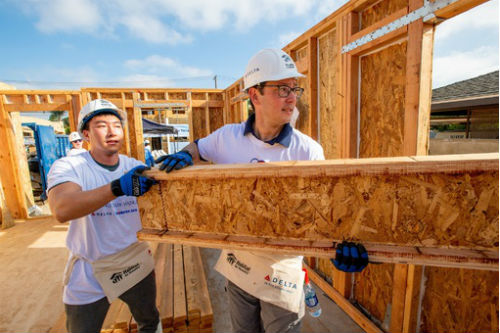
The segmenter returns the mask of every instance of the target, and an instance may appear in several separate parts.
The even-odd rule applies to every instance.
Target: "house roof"
[[[437,103],[454,100],[459,100],[474,99],[489,96],[491,97],[499,95],[499,70],[470,79],[461,81],[445,86],[438,88],[432,90],[432,103]]]

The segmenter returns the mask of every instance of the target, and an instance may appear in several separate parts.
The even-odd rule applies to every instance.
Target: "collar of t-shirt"
[[[92,157],[91,153],[90,155],[94,161],[95,162],[100,166],[110,171],[115,171],[118,167],[120,163],[120,161],[119,161],[114,165],[107,165],[100,163]]]
[[[289,123],[286,123],[283,127],[278,136],[268,141],[263,141],[271,145],[278,143],[288,148],[290,145],[293,129]],[[245,124],[244,136],[250,133],[260,140],[255,133],[254,128],[253,130],[253,125],[255,121],[255,114],[250,115]]]

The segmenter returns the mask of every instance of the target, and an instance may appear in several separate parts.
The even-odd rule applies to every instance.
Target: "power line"
[[[0,79],[0,82],[10,83],[17,84],[35,84],[44,85],[48,84],[59,85],[93,85],[100,84],[104,85],[123,84],[151,83],[164,82],[186,81],[195,80],[213,80],[214,76],[208,75],[210,76],[195,76],[191,77],[171,78],[161,78],[149,80],[131,80],[109,81],[46,81],[30,80],[8,79]],[[236,80],[236,78],[228,76],[220,75],[215,75],[215,77],[220,78],[231,80]]]

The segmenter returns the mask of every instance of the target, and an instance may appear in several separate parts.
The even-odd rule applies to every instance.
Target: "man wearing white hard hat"
[[[244,75],[244,89],[248,94],[254,112],[247,121],[240,124],[230,124],[222,127],[209,135],[190,144],[178,153],[161,157],[155,161],[162,164],[159,168],[168,172],[188,166],[203,160],[219,164],[299,160],[324,160],[323,149],[317,142],[289,125],[294,115],[298,115],[298,110],[294,112],[297,100],[303,94],[303,88],[298,86],[297,78],[304,76],[297,71],[295,63],[285,52],[277,49],[263,49],[250,59]],[[270,253],[256,253],[238,250],[223,250],[215,267],[228,280],[227,287],[233,332],[300,332],[301,320],[304,315],[304,302],[302,261],[303,257]],[[343,258],[336,257],[336,266],[343,268],[360,269],[367,264],[341,266],[351,260],[350,254],[346,252]]]
[[[141,174],[147,167],[141,162],[118,153],[124,142],[123,125],[127,115],[108,100],[98,99],[87,103],[80,112],[78,120],[78,131],[91,145],[90,151],[57,160],[51,167],[48,177],[48,197],[51,210],[55,218],[61,222],[70,221],[66,244],[70,252],[64,275],[63,301],[67,318],[66,325],[68,332],[100,332],[110,304],[114,299],[119,298],[126,303],[138,325],[138,332],[161,332],[161,324],[156,306],[156,288],[154,272],[154,263],[150,249],[146,243],[138,242],[136,234],[141,228],[136,197],[145,194],[155,182]]]
[[[145,155],[145,161],[147,166],[149,167],[153,167],[154,165],[154,158],[152,154],[151,149],[150,141],[147,138],[145,141],[144,139],[144,143],[145,149],[144,147]]]
[[[75,132],[70,133],[69,138],[70,144],[71,142],[72,147],[67,154],[67,156],[72,156],[77,155],[86,151],[87,150],[82,148],[83,144],[83,140],[79,133],[75,131]]]

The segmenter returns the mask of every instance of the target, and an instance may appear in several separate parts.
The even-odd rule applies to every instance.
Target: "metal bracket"
[[[437,16],[433,13],[460,0],[436,0],[432,2],[425,0],[424,6],[382,27],[342,47],[342,54],[349,52],[376,39],[422,18],[424,18],[424,22],[431,20]]]

